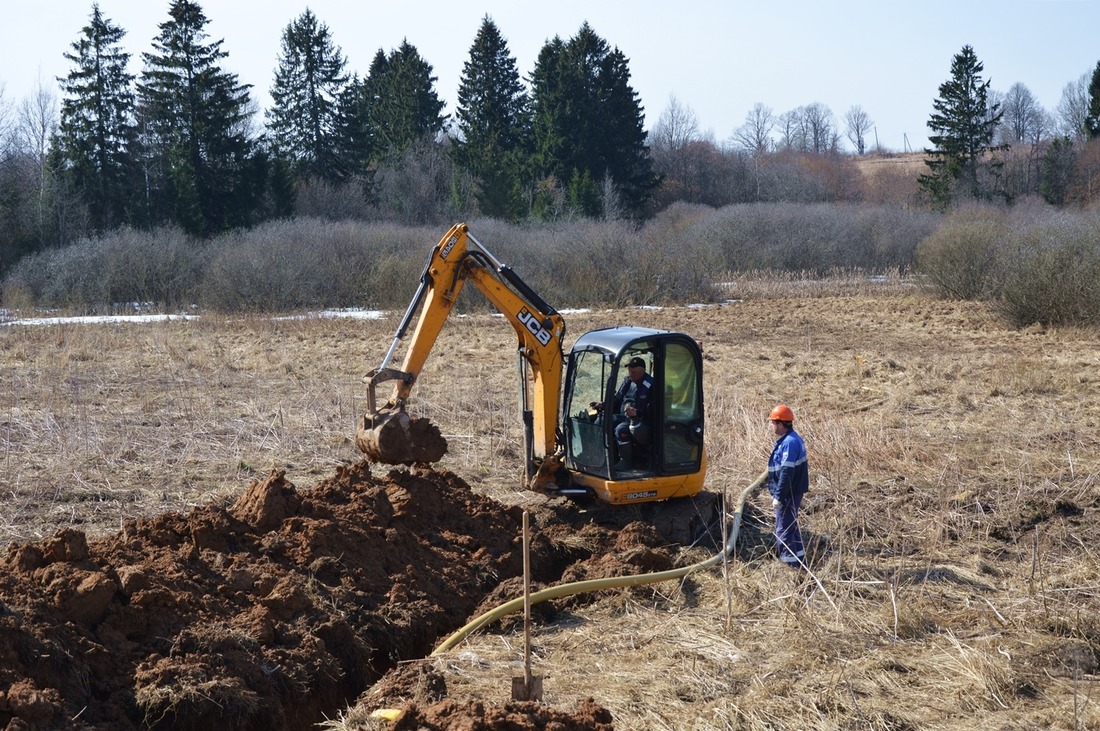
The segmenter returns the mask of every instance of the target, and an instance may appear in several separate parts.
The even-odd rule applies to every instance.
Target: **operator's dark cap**
[[[630,368],[639,367],[646,368],[646,363],[642,358],[638,357],[634,357],[628,362],[627,367]]]

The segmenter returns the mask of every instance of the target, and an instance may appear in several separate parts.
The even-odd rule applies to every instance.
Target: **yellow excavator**
[[[465,222],[454,225],[431,251],[419,284],[380,367],[367,373],[367,409],[357,429],[356,445],[372,461],[389,464],[436,463],[446,454],[446,440],[430,421],[406,413],[409,396],[463,286],[471,282],[510,323],[518,336],[519,393],[523,424],[527,481],[531,489],[570,496],[592,496],[607,504],[621,505],[693,496],[702,490],[706,468],[702,363],[700,345],[686,333],[630,326],[593,330],[579,337],[564,357],[565,322],[560,313],[544,301],[514,271],[500,262],[471,234]],[[400,369],[389,367],[399,344],[416,318],[416,323]],[[392,397],[378,407],[376,387],[393,380]]]

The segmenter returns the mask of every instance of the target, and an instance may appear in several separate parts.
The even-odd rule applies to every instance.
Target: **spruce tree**
[[[160,33],[153,41],[154,52],[143,54],[145,66],[138,88],[144,123],[142,132],[149,200],[157,221],[174,221],[192,233],[207,235],[254,223],[261,210],[265,181],[256,178],[265,172],[264,166],[255,164],[255,145],[247,133],[250,118],[248,85],[239,84],[236,75],[223,70],[218,63],[227,56],[221,40],[210,42],[204,29],[208,21],[200,6],[191,0],[172,0],[169,10],[170,19],[160,25]]]
[[[610,202],[604,194],[603,205],[596,205],[601,181],[610,180],[614,195],[619,197],[630,215],[639,217],[658,182],[645,141],[644,118],[637,94],[630,85],[627,59],[584,23],[576,36],[564,44],[558,37],[546,44],[540,53],[531,79],[534,116],[535,160],[543,175],[566,185],[569,198],[578,212],[591,216],[606,213]]]
[[[1085,121],[1085,131],[1089,139],[1094,139],[1100,136],[1100,62],[1098,62],[1096,67],[1093,72],[1088,88],[1088,109]]]
[[[654,172],[644,124],[644,113],[639,96],[629,84],[630,74],[626,57],[616,47],[603,59],[601,73],[600,116],[610,122],[602,128],[606,165],[605,176],[613,182],[615,192],[628,212],[635,216],[642,215],[651,195],[660,182],[659,176]],[[605,201],[604,212],[608,216],[608,201]]]
[[[398,156],[414,143],[426,137],[432,139],[442,130],[446,117],[441,113],[444,106],[433,86],[438,78],[432,75],[432,67],[420,55],[416,48],[405,40],[381,62],[376,57],[366,82],[368,121],[370,132],[376,143],[377,154],[383,159],[391,159]]]
[[[342,178],[346,172],[338,154],[338,101],[347,80],[344,70],[347,61],[332,41],[328,28],[308,9],[284,29],[281,50],[271,93],[273,104],[268,111],[268,126],[275,155],[288,161],[296,175],[303,178],[312,177],[334,182]]]
[[[1005,148],[993,145],[994,134],[1002,115],[999,104],[988,102],[990,81],[982,81],[983,65],[977,58],[972,47],[966,44],[952,60],[951,78],[939,86],[939,96],[933,103],[935,111],[926,125],[935,133],[928,137],[934,148],[924,151],[931,157],[926,162],[931,172],[919,176],[919,185],[937,207],[946,208],[959,189],[975,199],[988,197],[992,189],[984,179],[983,173],[996,173],[1000,162],[990,157],[991,153]]]
[[[1066,135],[1052,141],[1042,159],[1041,168],[1040,191],[1044,199],[1050,204],[1060,206],[1067,202],[1071,178],[1076,156],[1073,141]]]
[[[481,214],[500,218],[517,219],[525,213],[523,190],[524,168],[530,155],[530,123],[529,98],[520,79],[517,64],[499,30],[491,18],[486,15],[471,48],[469,59],[464,65],[458,93],[456,116],[460,136],[454,147],[456,160],[476,181],[475,195]]]
[[[361,80],[357,75],[353,75],[342,90],[337,102],[335,123],[336,151],[340,158],[342,168],[350,176],[362,178],[370,174],[371,165],[376,157],[374,140],[369,122],[370,97],[365,80]]]
[[[114,227],[129,220],[133,197],[130,185],[134,168],[131,147],[135,131],[134,110],[133,75],[126,71],[130,56],[120,46],[126,32],[103,16],[99,4],[94,3],[89,24],[82,29],[79,39],[71,44],[72,52],[63,55],[75,65],[67,76],[58,80],[63,93],[57,141],[63,176],[86,203],[92,228],[100,231]]]
[[[570,130],[569,98],[571,91],[568,87],[566,76],[565,43],[560,37],[555,36],[541,48],[530,79],[532,100],[533,161],[541,178],[559,187],[572,177],[569,167]]]

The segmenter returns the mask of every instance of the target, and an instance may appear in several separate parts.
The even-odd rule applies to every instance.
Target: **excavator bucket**
[[[412,381],[412,375],[388,367],[369,372],[366,378],[368,412],[361,420],[357,430],[356,445],[371,461],[388,464],[406,464],[438,462],[447,453],[447,442],[435,425],[425,418],[410,417],[404,410],[402,401],[392,401],[381,408],[377,407],[376,389],[378,384],[392,380]]]
[[[448,445],[438,428],[429,419],[412,417],[403,411],[382,412],[365,415],[361,420],[356,436],[357,446],[371,461],[388,464],[410,464],[437,462],[446,454]]]

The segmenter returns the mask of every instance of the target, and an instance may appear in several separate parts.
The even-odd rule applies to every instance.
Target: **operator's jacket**
[[[617,412],[621,411],[624,401],[633,401],[639,418],[647,418],[654,382],[653,377],[647,372],[639,382],[635,383],[629,376],[625,378],[615,395],[614,405]]]
[[[792,429],[785,435],[776,440],[768,463],[768,489],[774,499],[783,502],[806,493],[809,488],[809,474],[807,456],[803,439]]]

